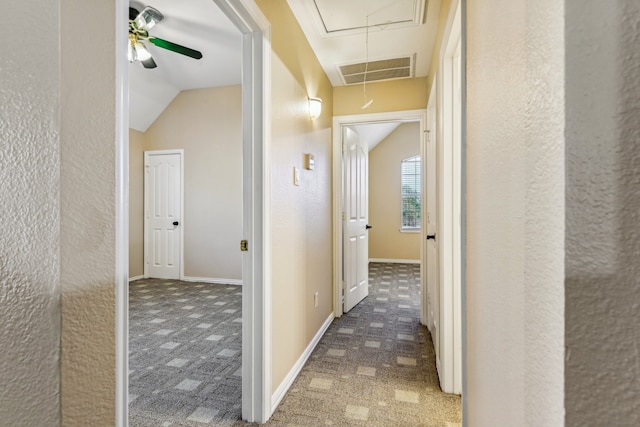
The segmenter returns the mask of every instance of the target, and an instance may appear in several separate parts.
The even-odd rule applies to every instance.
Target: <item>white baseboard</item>
[[[384,263],[391,263],[412,264],[420,264],[420,260],[395,259],[385,259],[373,258],[369,258],[369,262]]]
[[[243,285],[242,280],[236,279],[212,278],[198,277],[188,276],[184,276],[181,280],[189,282],[215,283],[216,284],[240,285]]]
[[[135,281],[141,279],[145,278],[144,277],[144,275],[137,275],[139,276],[129,277],[128,281],[130,282]]]
[[[332,322],[334,318],[333,312],[332,312],[318,331],[305,350],[276,390],[273,394],[271,400],[272,404],[271,413],[275,412],[277,407],[287,392],[298,375],[320,340]]]

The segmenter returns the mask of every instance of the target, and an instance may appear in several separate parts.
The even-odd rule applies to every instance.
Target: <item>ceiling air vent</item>
[[[349,85],[363,83],[365,79],[365,68],[366,70],[366,80],[367,82],[414,77],[414,55],[409,56],[375,61],[370,61],[367,68],[366,63],[350,64],[339,66],[340,74],[345,84]]]

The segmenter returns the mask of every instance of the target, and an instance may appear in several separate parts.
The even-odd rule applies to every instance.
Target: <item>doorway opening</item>
[[[335,317],[340,317],[353,303],[345,304],[349,287],[345,282],[349,282],[349,263],[353,258],[345,254],[347,246],[343,241],[349,238],[342,224],[349,219],[349,214],[343,215],[343,207],[349,203],[343,190],[349,186],[345,173],[347,157],[340,155],[343,151],[343,141],[347,128],[359,125],[392,121],[407,122],[418,122],[420,127],[420,154],[424,167],[421,172],[421,218],[423,222],[419,232],[420,240],[421,289],[420,306],[421,323],[429,328],[433,337],[441,386],[446,393],[461,394],[461,267],[461,240],[460,231],[461,217],[460,144],[461,140],[459,115],[453,113],[460,110],[460,103],[454,104],[455,96],[454,77],[460,77],[459,35],[457,43],[446,55],[443,66],[450,76],[448,80],[438,77],[436,81],[437,91],[432,89],[429,109],[425,110],[338,117],[334,118],[334,158],[334,257],[334,297]]]
[[[241,125],[242,167],[234,178],[242,181],[242,240],[247,241],[248,250],[242,253],[242,351],[242,419],[252,422],[265,422],[270,415],[270,395],[271,389],[269,369],[270,341],[269,337],[270,323],[269,280],[264,271],[265,261],[269,257],[268,220],[265,216],[269,205],[268,172],[265,154],[268,145],[266,128],[270,113],[264,99],[268,99],[269,65],[269,43],[268,22],[253,1],[214,0],[214,3],[240,32],[242,55]],[[116,61],[117,66],[118,108],[116,114],[118,126],[117,157],[117,270],[116,304],[117,308],[117,395],[116,408],[117,426],[128,426],[128,293],[129,223],[128,200],[129,186],[128,119],[130,107],[127,94],[129,83],[127,53],[128,1],[119,0],[117,4]],[[177,388],[190,389],[194,383],[188,382]],[[211,414],[202,412],[195,417],[207,417]]]
[[[393,171],[386,162],[388,155],[383,153],[380,160],[381,173],[395,174],[398,181],[396,186],[399,199],[395,211],[397,218],[385,214],[385,209],[381,208],[374,216],[380,218],[379,233],[384,238],[384,229],[395,228],[397,234],[406,234],[400,236],[399,247],[412,234],[422,235],[422,228],[403,227],[402,209],[401,159],[419,156],[426,124],[426,111],[421,110],[362,115],[334,117],[333,145],[334,237],[334,297],[334,316],[339,317],[354,306],[367,295],[369,255],[369,247],[373,250],[375,262],[398,262],[421,263],[419,239],[415,239],[415,247],[413,251],[401,247],[392,255],[386,255],[377,246],[371,247],[369,232],[374,230],[375,224],[369,224],[369,199],[371,179],[369,173],[369,147],[373,148],[378,143],[397,130],[412,132],[412,127],[416,127],[416,149],[404,147],[402,142],[392,143],[392,152],[399,153],[397,168]],[[379,176],[381,183],[390,181],[383,176]],[[422,189],[417,196],[422,199]],[[416,186],[421,188],[421,183],[417,181]],[[386,201],[382,200],[380,204],[384,206]],[[355,155],[361,151],[363,155]],[[422,307],[421,312],[427,309]]]
[[[335,318],[345,317],[336,321],[349,323],[351,317],[363,318],[367,307],[373,311],[374,322],[369,323],[368,337],[375,333],[374,327],[384,327],[391,332],[386,341],[399,340],[395,347],[403,348],[406,354],[418,346],[428,353],[420,363],[426,363],[444,393],[459,394],[445,389],[441,370],[436,368],[435,339],[445,334],[429,323],[429,312],[441,307],[439,295],[432,295],[433,287],[440,291],[440,283],[451,285],[450,275],[439,281],[440,248],[436,239],[439,221],[437,187],[441,176],[437,169],[439,164],[435,141],[429,134],[435,134],[435,106],[430,104],[430,109],[334,118],[334,197],[334,254],[334,270]],[[360,237],[367,230],[351,235],[348,222],[356,226],[363,224],[370,225],[369,233],[381,225],[383,220],[374,220],[363,207],[361,217],[358,208],[367,197],[350,196],[359,189],[371,196],[372,186],[379,183],[372,176],[371,163],[378,155],[393,164],[377,178],[389,188],[383,187],[381,204],[384,210],[396,212],[395,234],[409,234],[418,237],[413,255],[397,255],[411,253],[397,250],[386,258],[369,257],[364,260],[365,267],[348,265],[356,258],[357,242],[368,238],[371,242],[372,236]],[[382,123],[399,123],[397,130],[410,129],[411,125],[417,128],[415,145],[402,151],[401,144],[393,144],[393,134],[369,155],[368,167],[357,167],[363,162],[357,154],[360,134],[364,134],[366,127]],[[361,270],[366,272],[370,281],[371,294],[359,304],[349,300],[351,290],[360,286]],[[414,363],[411,357],[401,356],[396,359],[397,364]],[[388,247],[393,237],[382,237],[382,244]],[[359,175],[365,175],[367,185],[358,185]],[[404,200],[406,195],[408,205],[415,207],[405,212]],[[422,336],[410,333],[411,329],[425,332]],[[461,404],[458,396],[451,399],[457,403],[459,412]],[[394,188],[398,192],[397,202],[391,194]],[[371,212],[374,204],[370,199],[366,204]],[[344,328],[338,332],[349,333],[353,328]],[[420,324],[429,328],[431,338]],[[443,327],[438,319],[434,325]],[[388,151],[382,148],[389,142]],[[406,135],[399,136],[401,140],[406,140]]]
[[[343,245],[344,261],[344,291],[343,312],[347,312],[368,295],[367,284],[369,263],[421,264],[420,246],[421,200],[422,196],[421,183],[422,167],[420,121],[399,120],[346,125],[343,132],[344,147],[343,151],[344,179],[343,197],[344,215],[344,241]]]

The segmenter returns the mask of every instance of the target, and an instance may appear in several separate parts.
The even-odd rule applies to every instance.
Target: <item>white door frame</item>
[[[180,154],[180,166],[181,170],[180,179],[180,244],[179,257],[180,261],[179,274],[179,280],[183,280],[184,276],[184,219],[185,215],[184,208],[184,149],[171,149],[169,150],[150,150],[144,151],[144,183],[143,185],[144,203],[143,252],[143,272],[144,278],[149,278],[148,265],[149,235],[148,219],[147,215],[148,207],[148,190],[147,164],[150,156],[157,155],[163,155]]]
[[[454,58],[455,51],[461,42],[461,8],[459,0],[451,9],[444,34],[440,58],[440,65],[437,76],[437,126],[436,133],[438,157],[438,227],[440,275],[440,354],[438,370],[442,390],[448,393],[462,394],[462,308],[461,304],[462,294],[462,220],[463,222],[461,183],[462,177],[461,154],[461,144],[454,146],[454,100],[453,96]]]
[[[342,230],[343,225],[342,216],[343,206],[343,182],[342,178],[344,173],[342,161],[342,141],[343,129],[345,126],[389,122],[420,122],[421,145],[424,140],[423,136],[426,129],[426,110],[407,110],[403,111],[342,116],[334,116],[333,121],[332,156],[333,212],[333,291],[334,299],[333,304],[335,317],[341,317],[343,313],[342,295],[343,283],[343,271]],[[421,313],[426,312],[425,299],[421,299]],[[426,239],[425,227],[421,227],[421,239]]]
[[[421,216],[427,226],[429,200],[435,200],[432,213],[435,217],[434,221],[437,227],[438,196],[437,191],[437,162],[436,139],[437,135],[436,116],[437,111],[435,94],[437,81],[435,77],[431,87],[427,108],[427,119],[425,137],[421,145],[421,157],[423,161],[423,168],[422,187],[426,195],[425,199],[421,206]],[[424,305],[426,309],[422,314],[421,323],[426,325],[433,335],[436,333],[435,328],[439,326],[439,320],[434,319],[434,312],[435,294],[434,290],[435,280],[431,283],[428,278],[431,273],[428,269],[430,262],[428,256],[429,243],[426,237],[430,230],[426,228],[421,240],[421,264],[423,265],[421,277],[421,286],[424,291],[422,295]],[[437,230],[431,230],[436,236],[434,244],[438,245]],[[431,195],[430,191],[431,187],[436,188]],[[436,253],[439,253],[438,246],[436,246]],[[438,259],[434,259],[435,263],[438,263]],[[435,345],[435,338],[432,337]]]
[[[266,422],[271,415],[271,338],[270,205],[269,158],[271,111],[270,24],[253,0],[213,0],[242,33],[243,59],[242,63],[243,159],[243,238],[249,241],[249,251],[243,253],[242,395],[242,418],[250,422]],[[116,262],[116,426],[128,427],[128,195],[129,158],[128,153],[128,62],[126,58],[128,38],[128,0],[116,0],[115,50],[116,58]]]

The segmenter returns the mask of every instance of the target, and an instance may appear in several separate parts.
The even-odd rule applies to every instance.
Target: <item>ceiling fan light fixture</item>
[[[136,53],[132,43],[130,42],[128,45],[127,57],[129,62],[131,63],[135,61],[136,59]]]
[[[164,19],[163,14],[155,8],[148,6],[138,15],[135,21],[139,29],[140,28],[146,30],[153,28],[156,24]]]
[[[140,61],[145,61],[151,58],[151,54],[143,43],[139,41],[138,41],[134,43],[135,53],[135,59],[139,60]]]

